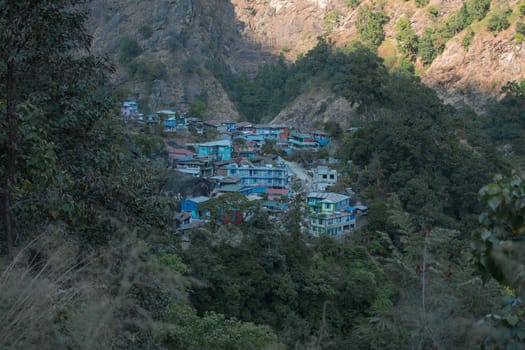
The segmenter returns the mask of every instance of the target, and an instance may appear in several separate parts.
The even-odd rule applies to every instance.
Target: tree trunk
[[[8,257],[11,259],[13,256],[14,238],[14,223],[11,206],[12,194],[13,188],[16,180],[17,164],[18,135],[17,130],[17,119],[15,95],[15,59],[11,57],[7,63],[6,88],[7,120],[8,118],[7,129],[6,147],[7,153],[7,161],[5,167],[5,176],[3,184],[0,209]]]

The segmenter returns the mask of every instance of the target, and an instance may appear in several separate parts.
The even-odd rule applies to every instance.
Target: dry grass
[[[174,290],[184,291],[178,274],[166,271],[153,260],[144,258],[146,249],[144,244],[131,238],[126,242],[118,242],[97,252],[83,252],[79,250],[79,245],[71,241],[60,227],[51,227],[36,239],[28,244],[16,255],[15,259],[0,272],[0,349],[106,349],[120,347],[126,348],[128,344],[135,342],[137,334],[147,330],[153,323],[148,312],[140,307],[138,302],[133,297],[132,288],[140,288],[149,284],[154,280]],[[184,297],[182,291],[180,297]]]

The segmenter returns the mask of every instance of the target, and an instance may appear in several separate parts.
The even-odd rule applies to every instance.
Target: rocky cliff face
[[[153,111],[163,108],[171,108],[185,112],[193,102],[200,100],[207,103],[210,116],[234,117],[237,113],[221,85],[208,68],[215,60],[222,60],[238,68],[237,62],[248,62],[246,66],[259,64],[260,59],[269,55],[262,52],[260,56],[253,53],[258,48],[252,42],[245,40],[241,34],[243,24],[236,19],[234,9],[231,3],[225,0],[167,0],[145,1],[121,0],[93,0],[89,26],[94,38],[93,46],[96,53],[107,55],[119,64],[114,83],[116,87],[125,87],[129,89],[132,97],[141,101],[142,107]],[[125,40],[136,42],[142,51],[137,57],[122,57],[122,47]],[[129,66],[135,61],[147,66],[139,74],[130,72]],[[153,70],[159,67],[164,68],[159,75]],[[152,72],[147,71],[148,65],[152,66]]]
[[[497,36],[490,35],[480,36],[473,41],[467,51],[462,46],[459,39],[454,39],[449,42],[443,54],[436,59],[422,78],[425,83],[437,90],[445,101],[454,105],[469,105],[480,111],[490,96],[499,97],[501,88],[506,82],[523,79],[525,75],[525,45],[517,45],[512,42],[514,29],[510,28]]]
[[[122,0],[94,0],[90,23],[95,39],[94,44],[96,52],[108,54],[118,61],[123,38],[134,38],[143,49],[140,57],[160,63],[166,68],[162,75],[149,80],[131,75],[125,68],[125,62],[119,65],[119,73],[115,79],[115,86],[128,86],[135,98],[148,103],[151,110],[166,108],[185,110],[198,99],[208,104],[207,116],[221,118],[235,118],[237,113],[221,85],[209,69],[211,63],[218,61],[228,64],[234,72],[254,73],[258,66],[282,54],[291,61],[314,46],[319,36],[326,36],[338,46],[343,46],[358,38],[355,23],[359,7],[351,9],[347,0],[166,0],[143,1]],[[488,33],[483,23],[474,23],[475,34],[467,51],[461,44],[463,32],[448,41],[444,51],[428,68],[416,61],[416,68],[425,83],[438,91],[445,101],[456,105],[469,104],[481,109],[487,98],[498,94],[502,85],[511,80],[519,80],[525,77],[524,45],[518,45],[514,39],[517,14],[513,17],[511,27],[495,35]],[[397,53],[394,26],[401,17],[408,17],[414,29],[420,36],[426,27],[430,27],[460,8],[464,0],[432,0],[424,8],[417,8],[413,0],[389,0],[384,2],[384,10],[390,19],[385,28],[386,39],[377,51],[388,61]],[[304,117],[306,111],[318,110],[316,106],[323,102],[322,119],[330,118],[332,112],[335,119],[348,112],[340,100],[333,110],[329,108],[337,99],[313,90],[298,99],[276,118],[281,121]],[[508,5],[516,8],[519,0],[501,1],[493,0],[492,8]],[[432,19],[428,10],[431,5],[439,10],[439,17]],[[377,2],[362,0],[361,5]]]
[[[349,102],[345,98],[337,96],[330,91],[329,87],[318,87],[312,89],[296,98],[290,105],[284,109],[273,119],[272,123],[291,125],[295,127],[308,129],[313,127],[322,128],[323,124],[328,121],[336,121],[344,128],[349,127],[351,122],[350,114],[352,109]]]

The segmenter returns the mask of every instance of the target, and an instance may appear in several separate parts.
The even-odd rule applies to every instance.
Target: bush
[[[445,28],[442,29],[445,34],[445,39],[447,40],[451,38],[472,23],[472,20],[468,11],[466,5],[463,5],[459,11],[455,12],[448,17],[445,23]]]
[[[516,32],[514,36],[515,41],[517,44],[521,44],[525,38],[525,23],[521,22],[517,22],[516,25]]]
[[[349,8],[354,9],[358,7],[361,1],[362,0],[346,0],[346,4]]]
[[[201,118],[204,117],[205,113],[206,112],[208,107],[205,101],[201,99],[199,99],[190,105],[188,112],[188,116],[191,117]]]
[[[327,31],[331,31],[336,28],[339,24],[339,20],[338,15],[336,11],[330,11],[325,14],[324,19],[324,24]]]
[[[389,18],[384,11],[380,10],[379,11],[375,10],[369,5],[366,5],[359,8],[356,24],[357,30],[360,36],[364,41],[369,43],[375,46],[379,46],[384,39],[384,34],[383,27],[389,20]]]
[[[521,44],[524,41],[525,37],[523,34],[516,32],[514,36],[514,39],[517,44]]]
[[[436,20],[438,18],[439,14],[439,10],[434,6],[430,6],[427,11],[429,15],[432,20]]]
[[[525,23],[523,22],[517,22],[516,25],[516,32],[521,34],[524,35],[525,35]]]
[[[438,53],[434,47],[434,33],[432,29],[426,27],[425,31],[421,37],[418,44],[418,52],[422,59],[424,65],[428,65],[434,60]]]
[[[465,50],[468,50],[470,44],[475,34],[473,30],[469,27],[466,31],[464,36],[462,40],[462,45]]]
[[[512,12],[512,9],[509,7],[506,8],[498,9],[489,17],[487,24],[487,29],[493,33],[502,31],[506,29],[511,25],[508,19]]]
[[[396,39],[401,52],[402,52],[411,58],[417,54],[418,48],[418,38],[411,26],[410,22],[407,17],[402,17],[397,23],[395,28],[396,32]]]
[[[134,78],[146,81],[164,78],[167,74],[166,68],[164,64],[155,58],[137,58],[132,61],[127,65],[127,69],[130,76]]]
[[[427,5],[428,5],[429,1],[430,0],[415,0],[416,6],[419,7],[423,7]]]
[[[143,50],[140,46],[136,40],[130,37],[124,37],[121,42],[120,47],[120,55],[119,59],[120,63],[124,63],[128,62],[132,60],[141,54]]]
[[[470,16],[473,20],[480,20],[484,18],[488,12],[490,8],[490,0],[471,0],[466,3],[466,4],[468,12]]]

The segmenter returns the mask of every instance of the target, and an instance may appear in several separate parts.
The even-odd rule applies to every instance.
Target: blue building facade
[[[202,209],[202,203],[203,203],[209,200],[209,198],[204,196],[200,196],[200,197],[189,198],[185,200],[181,203],[181,211],[184,212],[191,213],[191,217],[194,219],[199,219],[202,215],[206,216],[206,214]]]
[[[277,166],[237,166],[235,163],[226,167],[229,176],[236,176],[240,178],[242,185],[254,185],[273,188],[287,188],[289,175],[288,168],[285,164]]]
[[[208,157],[216,161],[224,161],[231,160],[232,150],[232,142],[229,140],[219,140],[221,141],[216,141],[199,144],[197,145],[198,153],[198,157]]]
[[[314,235],[326,234],[332,236],[338,237],[353,230],[356,224],[356,213],[353,207],[349,207],[349,197],[345,195],[329,192],[313,192],[308,195],[308,200],[309,212],[308,216],[310,233]]]
[[[133,101],[124,101],[123,104],[122,111],[122,115],[126,118],[130,118],[139,116],[139,111],[137,102]]]

